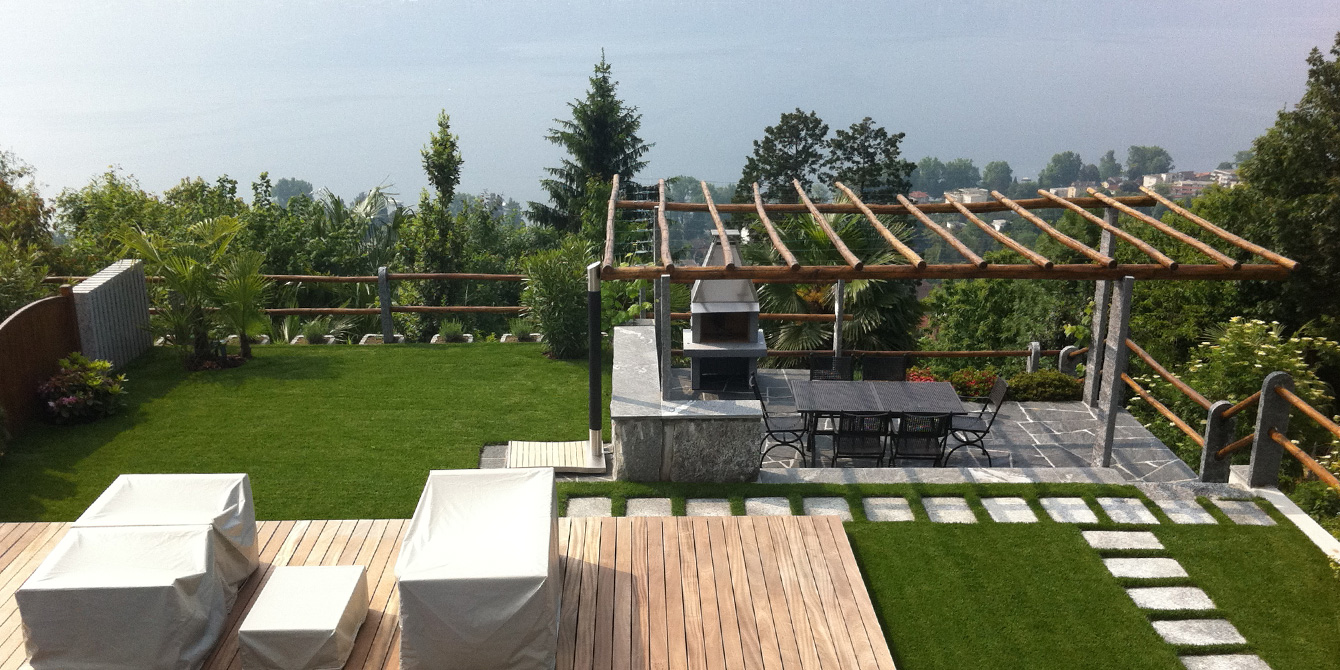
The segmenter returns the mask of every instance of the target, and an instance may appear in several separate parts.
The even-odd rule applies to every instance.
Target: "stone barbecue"
[[[757,359],[766,355],[767,348],[763,333],[759,326],[759,307],[752,283],[749,279],[728,279],[724,280],[697,280],[692,289],[690,328],[684,330],[684,354],[691,359],[692,389],[718,391],[747,389],[749,379],[756,369]],[[718,243],[713,243],[703,261],[702,266],[725,266],[723,253],[731,253],[734,265],[742,266],[738,248],[734,243],[725,251]]]

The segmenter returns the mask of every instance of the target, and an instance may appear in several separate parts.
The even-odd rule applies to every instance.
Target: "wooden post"
[[[1109,305],[1112,294],[1113,281],[1107,280],[1100,280],[1096,282],[1089,349],[1086,361],[1086,373],[1082,400],[1092,408],[1097,408],[1101,389],[1105,350],[1101,339],[1107,323]],[[1105,228],[1100,235],[1100,252],[1108,255],[1112,254],[1115,241],[1113,234]],[[1104,217],[1106,222],[1115,227],[1118,220],[1116,209],[1106,208]]]
[[[1291,391],[1296,390],[1291,375],[1281,371],[1275,371],[1266,376],[1262,386],[1249,466],[1248,485],[1252,488],[1277,485],[1279,468],[1283,453],[1282,447],[1269,436],[1273,429],[1282,434],[1287,434],[1291,405],[1274,390],[1281,387]]]
[[[1036,372],[1040,369],[1041,353],[1042,349],[1039,342],[1034,341],[1029,343],[1028,351],[1029,355],[1026,365],[1026,371],[1031,373]]]
[[[1233,403],[1220,400],[1209,407],[1203,438],[1203,447],[1200,465],[1200,482],[1225,483],[1229,481],[1231,459],[1226,457],[1222,459],[1217,457],[1217,452],[1232,442],[1235,431],[1236,420],[1232,416],[1224,417],[1224,412],[1231,407]]]
[[[1121,376],[1126,372],[1127,350],[1125,342],[1129,334],[1129,317],[1134,278],[1127,276],[1115,285],[1110,305],[1105,342],[1101,346],[1105,349],[1099,400],[1096,410],[1099,417],[1104,423],[1103,432],[1095,438],[1091,460],[1094,467],[1110,467],[1112,460],[1112,448],[1117,417],[1122,405],[1123,391]]]
[[[387,266],[378,267],[378,286],[383,344],[391,344],[395,342],[394,335],[394,323],[392,317],[392,299]]]
[[[838,280],[835,285],[834,290],[834,309],[835,319],[833,333],[833,351],[835,357],[841,357],[843,348],[842,331],[844,316],[845,284],[845,280]]]
[[[658,359],[662,393],[663,398],[670,387],[672,381],[671,374],[672,365],[671,356],[672,339],[671,318],[671,286],[670,275],[664,274],[655,280],[659,298],[656,307],[655,319],[658,343]]]
[[[588,404],[589,456],[592,462],[603,460],[603,443],[601,435],[601,403],[603,396],[602,382],[601,339],[600,323],[601,311],[601,286],[599,274],[601,263],[597,262],[587,266],[588,366]]]

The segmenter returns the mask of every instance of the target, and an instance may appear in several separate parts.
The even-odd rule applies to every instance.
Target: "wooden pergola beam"
[[[1226,268],[1236,270],[1242,267],[1242,263],[1229,257],[1203,242],[1113,199],[1091,187],[1086,190],[1096,198],[1105,204],[1115,208],[1194,248]]]
[[[948,231],[933,221],[915,205],[900,193],[897,198],[901,204],[921,222],[947,242],[976,268],[985,268],[987,263]]]
[[[898,251],[910,264],[919,268],[924,268],[927,264],[919,255],[895,236],[860,199],[856,194],[841,182],[835,182],[835,186],[843,192],[861,211],[867,218],[872,225],[894,249]]]
[[[1089,247],[1056,229],[1045,221],[1020,205],[997,191],[993,190],[990,193],[992,197],[1006,205],[1017,214],[1063,245],[1086,256],[1098,264],[1113,269],[1117,264],[1116,260]]]
[[[831,227],[822,213],[812,203],[805,192],[803,187],[797,179],[793,179],[793,185],[802,201],[809,211],[814,220],[821,228],[846,262],[854,269],[858,270],[864,268],[864,263],[852,253],[846,245]]]
[[[965,218],[975,224],[978,228],[1003,245],[1019,254],[1036,265],[1045,269],[1050,269],[1055,265],[1052,261],[1003,234],[998,231],[992,226],[986,223],[956,200],[946,195],[946,201],[954,205]]]
[[[657,224],[660,236],[659,255],[661,266],[667,270],[674,267],[673,259],[670,252],[668,226],[665,215],[667,198],[664,179],[659,179],[658,184],[659,207],[657,209]]]
[[[614,265],[615,219],[617,206],[620,177],[617,173],[612,176],[612,185],[608,208],[603,267],[602,272],[612,269]]]
[[[700,181],[700,186],[704,196],[707,207],[715,226],[721,248],[724,265],[727,269],[735,269],[734,259],[726,231],[715,204],[711,196],[709,187],[705,181]]]
[[[799,269],[801,265],[794,255],[784,243],[768,215],[765,209],[758,184],[755,181],[752,185],[753,196],[757,213],[774,247],[790,269],[795,270]]]
[[[1290,276],[1287,268],[1274,264],[1251,264],[1234,270],[1215,264],[1182,265],[1176,271],[1157,264],[1123,264],[1115,268],[1105,268],[1092,263],[1056,265],[1049,270],[1030,264],[992,264],[984,268],[962,263],[950,264],[931,264],[923,269],[901,264],[869,265],[859,270],[846,266],[803,266],[796,271],[784,266],[748,266],[729,270],[719,267],[677,266],[669,272],[673,281],[680,283],[703,279],[749,279],[759,283],[819,283],[839,280],[884,279],[1045,279],[1068,280],[1119,280],[1125,276],[1131,276],[1138,280],[1281,280]],[[658,266],[623,266],[602,274],[602,279],[651,279],[667,272]]]
[[[1071,210],[1122,240],[1128,242],[1160,264],[1171,269],[1175,269],[1180,265],[1175,261],[1142,240],[1119,228],[1110,224],[1102,218],[1093,214],[1086,209],[1075,205],[1069,201],[1039,188],[1039,194]]]
[[[1297,267],[1298,262],[1255,244],[1223,229],[1209,221],[1189,211],[1151,189],[1141,186],[1140,190],[1156,200],[1175,213],[1205,229],[1231,244],[1292,270]]]
[[[813,206],[824,214],[861,214],[860,208],[853,204],[833,203],[818,203]],[[808,213],[810,209],[799,203],[765,203],[765,210],[771,214],[798,213]],[[911,214],[902,204],[867,204],[868,208],[877,215],[887,214],[894,215]],[[620,209],[641,210],[653,210],[659,205],[656,200],[620,200],[617,204]],[[1008,211],[1008,207],[996,201],[964,204],[974,213]],[[953,214],[958,211],[948,203],[924,203],[916,206],[923,212],[929,214]],[[706,212],[708,207],[704,203],[668,202],[666,211]],[[1124,204],[1135,207],[1150,207],[1158,202],[1145,195],[1135,196],[1121,196],[1114,199]],[[755,211],[754,205],[744,203],[721,203],[716,206],[721,213],[751,213]],[[1053,208],[1054,204],[1043,198],[1015,200],[1018,204],[1028,209]],[[1096,208],[1108,206],[1094,198],[1074,198],[1073,202],[1082,207]]]

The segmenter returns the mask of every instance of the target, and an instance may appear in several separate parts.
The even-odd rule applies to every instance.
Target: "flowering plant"
[[[123,406],[125,375],[113,375],[111,362],[103,360],[90,360],[76,351],[60,361],[58,373],[39,386],[38,393],[48,416],[54,423],[63,424],[88,422],[113,414]]]
[[[906,381],[913,382],[931,382],[938,381],[929,367],[911,367],[906,372]]]
[[[998,372],[993,366],[982,369],[966,368],[953,372],[948,379],[958,395],[964,397],[982,398],[989,395],[998,376]]]

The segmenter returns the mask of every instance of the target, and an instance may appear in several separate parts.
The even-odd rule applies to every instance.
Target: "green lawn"
[[[584,362],[557,362],[542,356],[539,345],[479,343],[466,345],[337,346],[324,347],[256,346],[256,359],[232,370],[185,373],[174,353],[156,348],[127,369],[130,405],[124,413],[99,423],[70,427],[35,425],[10,446],[0,465],[0,521],[74,520],[118,474],[169,472],[249,472],[261,519],[409,518],[429,470],[477,467],[481,445],[514,439],[573,440],[586,438],[587,369]]]

